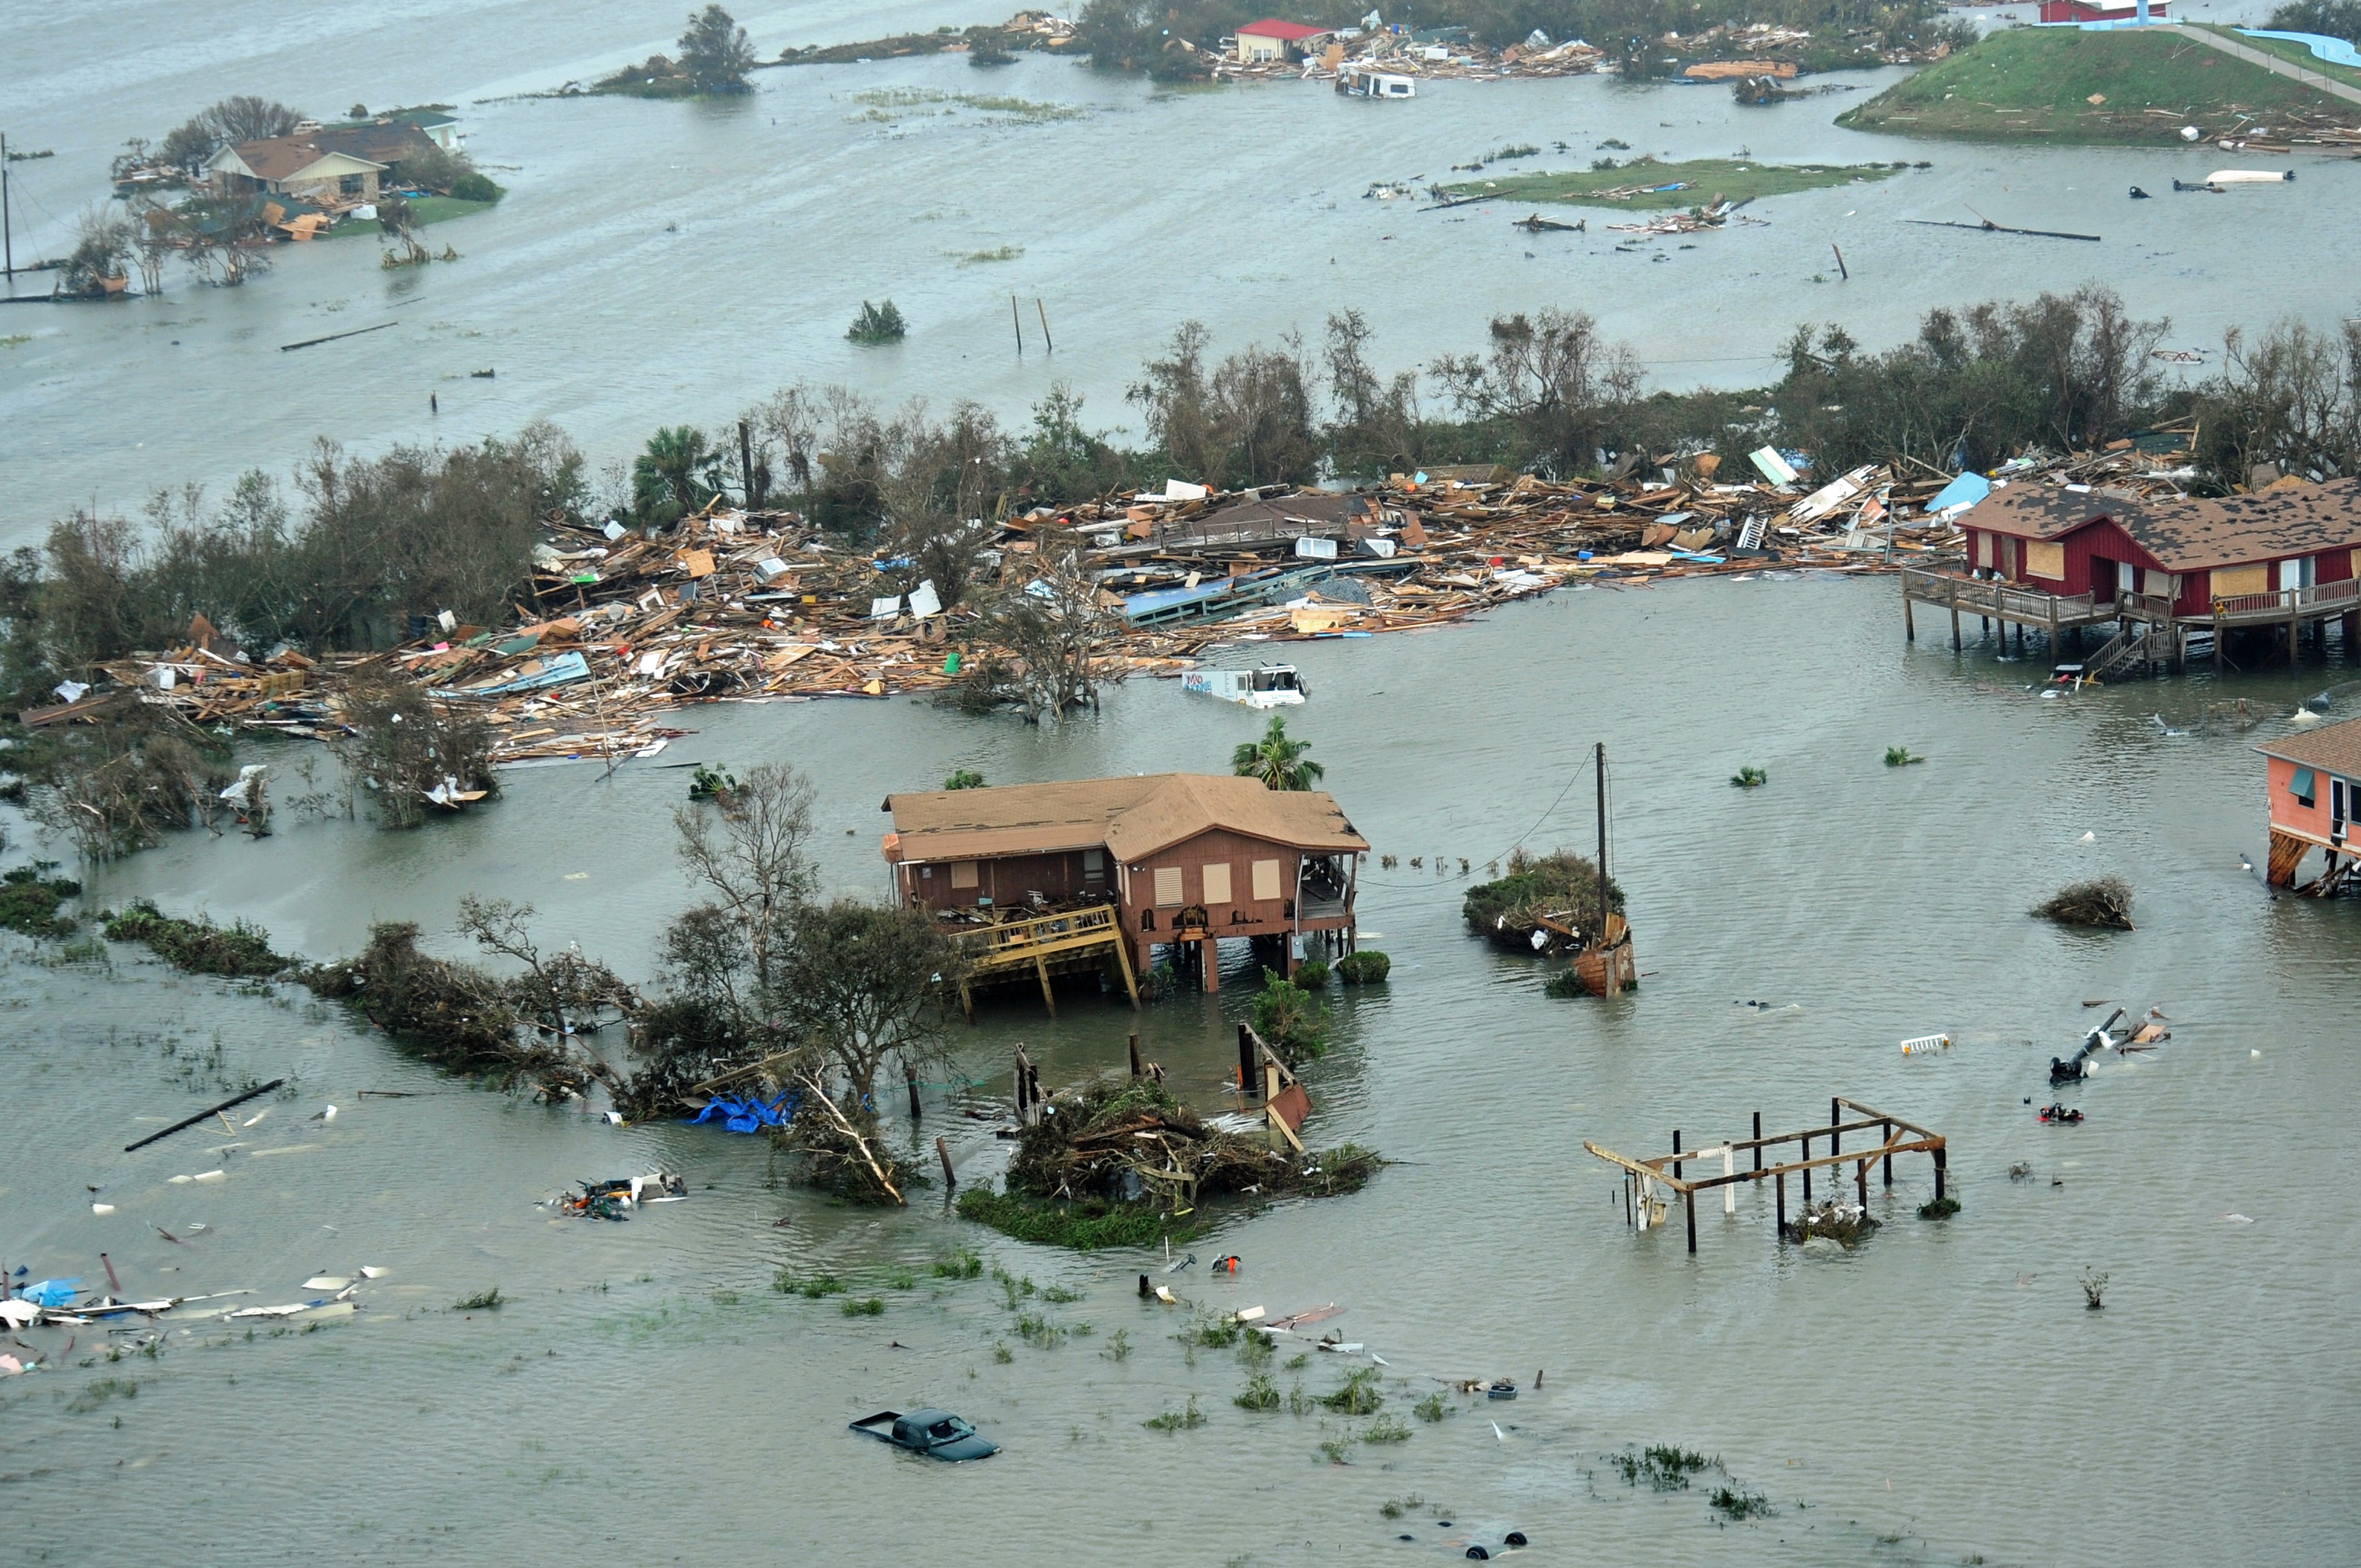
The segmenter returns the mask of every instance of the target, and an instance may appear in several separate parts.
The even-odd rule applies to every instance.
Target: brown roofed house
[[[2353,581],[2361,550],[2361,480],[2337,479],[2322,484],[2285,483],[2255,494],[2214,499],[2147,500],[2088,486],[2056,487],[2023,481],[2001,488],[1963,515],[1969,565],[1981,574],[2059,596],[2092,595],[2103,606],[2132,594],[2183,620],[2209,619],[2224,604],[2243,609],[2242,601]]]
[[[1369,848],[1331,795],[1321,792],[1276,792],[1250,777],[1172,773],[894,795],[884,803],[895,822],[884,845],[900,898],[910,905],[999,920],[1087,904],[1112,908],[1125,944],[1146,970],[1159,943],[1197,943],[1206,990],[1218,986],[1218,941],[1258,938],[1273,949],[1269,962],[1292,973],[1300,937],[1351,943],[1357,860]]]

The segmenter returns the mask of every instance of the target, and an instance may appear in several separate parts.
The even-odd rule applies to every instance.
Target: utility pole
[[[1597,789],[1597,830],[1599,912],[1597,940],[1604,947],[1609,910],[1609,878],[1607,854],[1606,786],[1604,769],[1604,742],[1596,744]]]
[[[13,236],[10,214],[9,180],[5,133],[0,133],[0,252],[5,252],[5,269],[6,281],[13,283]]]

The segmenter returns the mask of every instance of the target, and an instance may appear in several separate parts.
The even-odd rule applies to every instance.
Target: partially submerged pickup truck
[[[922,1409],[905,1414],[886,1409],[850,1423],[851,1429],[914,1453],[950,1462],[981,1459],[1000,1452],[998,1446],[980,1437],[970,1423],[955,1414],[939,1409]]]

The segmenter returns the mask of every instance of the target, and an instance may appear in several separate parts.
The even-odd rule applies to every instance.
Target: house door
[[[2342,778],[2332,781],[2331,795],[2331,842],[2342,847],[2345,839],[2348,812],[2354,803],[2352,796],[2356,787]]]
[[[2092,557],[2091,564],[2091,588],[2095,605],[2113,605],[2119,592],[2117,563],[2103,558]]]

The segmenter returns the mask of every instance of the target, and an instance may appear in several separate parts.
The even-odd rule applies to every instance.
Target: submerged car
[[[999,1453],[999,1447],[978,1435],[971,1423],[956,1414],[939,1409],[922,1409],[905,1414],[886,1409],[850,1423],[851,1430],[928,1457],[952,1462],[980,1459]]]

